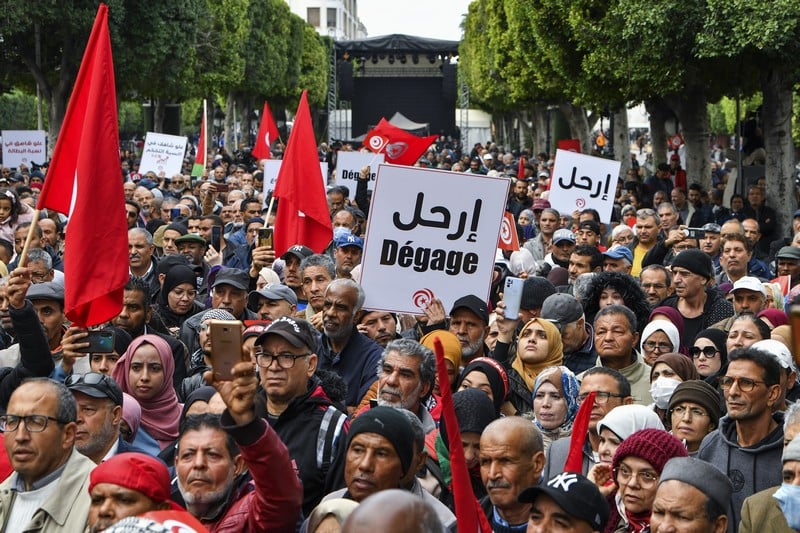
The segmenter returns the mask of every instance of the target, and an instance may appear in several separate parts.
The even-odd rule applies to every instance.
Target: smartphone
[[[170,211],[170,217],[172,221],[176,221],[180,216],[181,218],[181,209],[179,208],[171,208]]]
[[[210,320],[209,325],[209,332],[211,344],[211,365],[216,379],[229,381],[233,379],[233,367],[240,362],[249,360],[249,356],[245,358],[242,348],[242,322],[238,321],[218,320]]]
[[[217,192],[228,192],[229,190],[229,184],[215,183],[216,191]]]
[[[258,233],[258,241],[257,246],[260,247],[265,247],[263,246],[272,247],[273,245],[273,228],[259,228]]]
[[[112,353],[114,350],[114,335],[113,331],[89,331],[88,336],[81,340],[81,342],[89,342],[89,346],[84,348],[77,349],[76,351],[82,353]]]
[[[687,237],[693,239],[703,239],[705,236],[705,231],[701,228],[687,228],[683,231]]]
[[[524,279],[513,277],[507,277],[505,280],[503,294],[503,300],[505,304],[505,316],[507,319],[514,320],[518,319],[524,283]]]
[[[210,244],[218,253],[220,250],[222,234],[222,228],[219,226],[212,226],[211,231],[211,240]]]

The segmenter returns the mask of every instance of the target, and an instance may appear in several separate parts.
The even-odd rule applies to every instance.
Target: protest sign
[[[591,208],[597,210],[602,222],[609,223],[611,216],[621,162],[608,159],[580,154],[559,149],[556,154],[556,158],[550,185],[549,201],[552,207],[562,213],[571,214],[576,210]]]
[[[496,250],[510,184],[507,178],[476,175],[385,164],[379,166],[370,211],[362,265],[361,282],[366,294],[365,308],[421,315],[426,304],[434,298],[440,299],[448,311],[459,297],[472,294],[488,300]]]
[[[147,132],[145,140],[139,171],[143,175],[148,172],[152,171],[159,177],[169,177],[181,173],[184,156],[188,139],[184,137],[151,132]]]
[[[42,164],[46,162],[47,158],[46,133],[41,130],[2,130],[2,152],[3,166],[11,168],[19,168],[20,164],[24,164],[30,168],[32,163]]]
[[[349,190],[349,198],[354,201],[360,172],[363,167],[370,166],[370,176],[368,180],[368,190],[373,192],[378,165],[384,163],[384,154],[377,154],[370,152],[349,152],[339,151],[336,164],[336,177],[335,182],[337,186],[342,185],[346,186]]]
[[[263,160],[264,178],[263,192],[274,191],[278,175],[281,166],[282,160],[276,159]],[[323,187],[327,188],[327,184],[328,166],[327,162],[320,162],[319,166],[323,183]],[[267,196],[265,193],[263,204],[264,209],[268,208]]]

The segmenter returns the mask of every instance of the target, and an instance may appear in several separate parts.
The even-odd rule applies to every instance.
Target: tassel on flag
[[[253,148],[252,153],[258,160],[271,158],[271,153],[270,148],[272,143],[279,138],[279,133],[275,122],[273,118],[267,102],[265,101],[262,113],[261,121],[255,146]]]
[[[100,4],[84,54],[42,191],[36,209],[50,209],[69,215],[65,241],[65,311],[67,318],[76,325],[84,327],[100,324],[118,315],[122,308],[124,286],[129,278],[127,225],[124,208],[124,196],[120,172],[118,128],[114,69],[108,25],[108,6]]]
[[[202,175],[207,166],[206,130],[207,110],[207,102],[204,98],[203,103],[203,111],[201,125],[200,136],[198,142],[196,155],[191,174],[192,177],[198,177]]]

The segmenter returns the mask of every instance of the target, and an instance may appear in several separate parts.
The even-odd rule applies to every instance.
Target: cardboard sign
[[[263,160],[264,180],[263,191],[265,192],[274,190],[278,175],[281,166],[282,160],[274,159],[267,160]],[[319,166],[323,183],[323,187],[327,188],[327,184],[328,166],[327,162],[320,162]],[[265,193],[264,197],[263,208],[268,208],[268,203],[266,200],[267,196]]]
[[[488,300],[496,250],[510,185],[508,178],[486,176],[384,164],[379,166],[370,212],[362,265],[361,282],[366,294],[365,308],[421,315],[429,300],[439,298],[448,311],[457,298],[470,294]]]
[[[369,152],[348,152],[340,151],[337,156],[336,167],[336,177],[335,181],[336,185],[345,185],[349,190],[349,199],[354,201],[361,168],[368,166],[370,167],[370,176],[368,180],[368,191],[374,191],[374,188],[378,165],[384,163],[384,154],[377,154]]]
[[[26,165],[30,170],[32,163],[41,164],[47,162],[47,154],[46,135],[43,130],[2,130],[2,154],[3,166],[11,168],[18,168],[22,164]]]
[[[610,222],[621,162],[603,158],[585,155],[559,149],[556,154],[556,158],[550,184],[550,193],[548,198],[552,207],[562,213],[571,214],[576,210],[591,208],[599,212],[601,220],[606,223]]]
[[[147,132],[145,140],[139,171],[143,175],[151,171],[159,177],[170,177],[181,172],[188,139],[184,137],[151,132]]]

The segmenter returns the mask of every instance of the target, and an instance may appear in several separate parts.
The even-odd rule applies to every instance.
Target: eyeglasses
[[[597,391],[595,397],[595,403],[598,405],[603,405],[607,403],[611,397],[618,398],[624,398],[625,396],[620,394],[605,392]],[[588,397],[589,393],[582,393],[577,396],[578,403],[582,403]]]
[[[629,484],[632,478],[636,477],[641,487],[647,489],[654,487],[659,478],[659,475],[653,472],[645,471],[634,472],[625,465],[621,465],[613,471],[619,483]]]
[[[672,344],[661,342],[647,341],[643,343],[644,349],[649,352],[657,351],[660,352],[668,352],[673,349]]]
[[[670,415],[676,415],[682,419],[687,412],[690,414],[690,418],[699,417],[704,417],[709,415],[699,408],[693,407],[692,409],[682,405],[679,405],[670,410]]]
[[[311,352],[301,354],[283,353],[275,354],[263,352],[260,349],[255,352],[258,366],[265,368],[269,368],[276,359],[279,367],[283,369],[290,369],[294,366],[297,359],[308,356]]]
[[[693,346],[689,348],[690,355],[695,359],[700,358],[701,354],[707,358],[710,359],[714,358],[719,352],[716,348],[712,346],[708,346],[703,348]]]
[[[719,377],[719,385],[724,389],[730,389],[735,382],[742,392],[749,392],[753,390],[757,384],[766,384],[766,381],[755,380],[748,378],[737,378],[726,376]]]
[[[44,415],[29,415],[25,416],[11,415],[0,415],[0,432],[12,432],[17,430],[21,422],[24,421],[25,429],[29,432],[34,433],[43,432],[46,428],[49,420],[52,420],[61,425],[68,423],[57,418]]]

